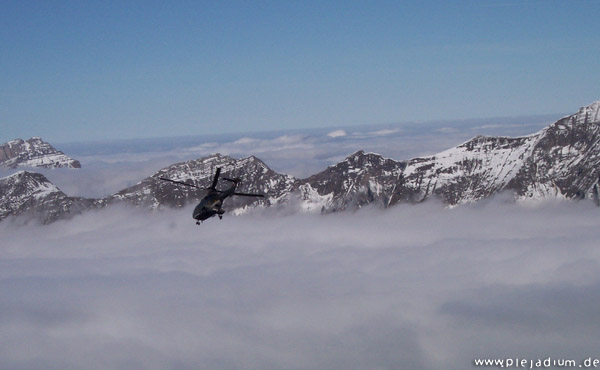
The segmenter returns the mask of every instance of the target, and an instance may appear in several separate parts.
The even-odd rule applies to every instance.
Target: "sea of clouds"
[[[474,358],[560,358],[581,361],[589,357],[600,358],[600,319],[599,209],[586,202],[545,202],[519,205],[500,197],[475,204],[449,209],[434,202],[326,215],[260,210],[238,217],[228,216],[195,226],[191,216],[192,207],[151,213],[137,209],[110,207],[44,226],[4,220],[0,226],[0,369],[126,369],[463,369],[473,367]],[[437,152],[458,144],[482,130],[511,131],[514,136],[537,131],[526,125],[467,125],[411,131],[410,127],[369,130],[339,129],[313,132],[233,136],[205,142],[192,139],[180,148],[165,141],[144,143],[151,151],[124,143],[114,147],[80,147],[83,170],[48,170],[43,172],[68,195],[103,196],[132,184],[170,164],[218,151],[236,157],[254,154],[279,171],[301,176],[305,172],[315,172],[357,150],[375,151],[398,160]]]
[[[116,369],[129,368],[162,369],[471,369],[474,358],[574,358],[600,357],[598,307],[600,303],[600,262],[598,208],[586,203],[548,202],[531,205],[519,205],[498,200],[449,209],[435,203],[326,215],[302,214],[284,215],[268,210],[242,216],[211,220],[195,227],[188,208],[150,214],[126,208],[110,208],[46,226],[0,223],[0,369]]]

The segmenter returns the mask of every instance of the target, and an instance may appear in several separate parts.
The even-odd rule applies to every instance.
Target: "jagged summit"
[[[0,181],[7,180],[15,178],[19,178],[26,174],[34,173],[25,170],[21,170],[5,177],[0,179]]]
[[[53,184],[43,175],[38,173],[26,171],[20,171],[9,176],[0,179],[0,220],[10,216],[16,216],[24,214],[28,215],[30,219],[34,219],[43,223],[47,223],[76,214],[93,206],[94,200],[75,197],[69,197]]]
[[[62,152],[57,150],[39,137],[33,137],[27,140],[18,139],[12,140],[0,146],[0,166],[10,168],[27,167],[60,168],[58,167],[81,168],[80,162],[67,156]]]
[[[26,185],[26,188],[30,191],[30,195],[34,195],[38,198],[51,193],[58,192],[61,191],[43,175],[38,173],[22,170],[0,179],[0,184],[7,185],[7,184],[16,185]]]
[[[600,101],[596,101],[591,104],[587,106],[581,107],[578,112],[574,115],[576,123],[580,124],[583,123],[591,123],[600,122]]]

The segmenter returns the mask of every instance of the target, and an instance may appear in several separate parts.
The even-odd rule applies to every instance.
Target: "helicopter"
[[[159,179],[177,184],[196,188],[202,190],[208,190],[207,194],[194,209],[192,217],[196,220],[196,225],[200,225],[204,221],[216,215],[220,218],[221,220],[225,212],[222,208],[223,201],[227,198],[234,195],[238,196],[257,197],[264,197],[264,194],[256,194],[236,192],[236,188],[241,179],[239,178],[233,178],[221,177],[221,179],[232,182],[232,187],[222,191],[216,189],[220,174],[222,168],[218,167],[216,170],[211,186],[208,188],[202,188],[195,185],[184,182],[161,177]]]

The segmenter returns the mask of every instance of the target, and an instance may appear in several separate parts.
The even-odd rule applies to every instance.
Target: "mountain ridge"
[[[328,167],[322,171],[303,179],[275,172],[256,156],[237,159],[217,153],[191,161],[176,163],[162,169],[137,184],[101,199],[83,201],[79,198],[62,199],[62,207],[71,215],[71,204],[104,207],[120,203],[151,209],[170,207],[181,207],[200,198],[197,191],[162,181],[158,177],[165,177],[180,181],[191,181],[194,185],[205,188],[209,186],[216,167],[221,167],[224,176],[243,178],[239,191],[267,193],[264,199],[227,199],[224,209],[233,214],[243,213],[252,207],[296,207],[300,210],[312,212],[334,212],[358,208],[370,204],[388,207],[402,203],[418,203],[434,197],[451,206],[475,202],[501,192],[511,192],[516,200],[549,198],[574,199],[590,198],[599,206],[600,166],[600,100],[580,109],[574,114],[566,116],[533,134],[517,137],[479,135],[456,146],[433,155],[399,161],[361,150],[354,152],[341,161]]]

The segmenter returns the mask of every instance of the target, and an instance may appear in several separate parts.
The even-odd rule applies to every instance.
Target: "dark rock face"
[[[560,120],[539,132],[535,145],[519,172],[506,187],[514,190],[520,197],[535,198],[550,196],[557,196],[570,199],[579,198],[594,197],[594,188],[597,188],[600,174],[600,101],[589,106],[581,108],[578,113]]]
[[[21,171],[10,176],[0,179],[0,220],[12,216],[26,215],[31,219],[44,223],[49,223],[59,219],[68,218],[94,206],[95,200],[76,197],[69,197],[61,191],[41,174],[24,171]]]
[[[405,164],[388,159],[376,154],[359,151],[348,157],[343,161],[325,170],[306,179],[297,181],[295,187],[301,200],[301,205],[304,210],[311,211],[338,211],[358,207],[375,202],[384,206],[390,205],[393,195],[398,187],[402,182],[402,174]]]
[[[63,152],[58,151],[49,144],[38,137],[34,137],[25,141],[21,139],[12,140],[0,146],[0,166],[12,168],[23,167],[32,167],[55,168],[63,167],[76,168],[82,168],[79,162],[67,156]]]

